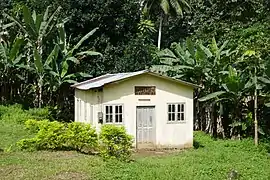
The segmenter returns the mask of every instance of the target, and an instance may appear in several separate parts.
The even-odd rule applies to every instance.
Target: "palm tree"
[[[160,17],[159,27],[158,42],[158,48],[159,50],[161,46],[161,42],[162,30],[163,20],[166,16],[171,15],[175,15],[183,17],[184,11],[189,11],[190,9],[190,7],[188,3],[184,0],[145,0],[141,3],[144,7],[144,12],[150,12],[145,14],[150,14],[154,9],[154,8],[159,6],[161,8]]]

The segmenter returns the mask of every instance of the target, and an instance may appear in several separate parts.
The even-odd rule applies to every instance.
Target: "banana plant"
[[[54,45],[56,46],[54,48],[46,59],[45,62],[43,61],[42,57],[37,48],[35,48],[33,49],[34,59],[34,68],[35,66],[37,77],[38,75],[37,81],[38,93],[37,93],[38,107],[41,108],[43,103],[43,96],[42,98],[44,82],[45,77],[51,69],[51,67],[49,66],[52,61],[58,58],[59,51],[58,49],[58,45]]]
[[[88,33],[83,37],[81,39],[76,45],[72,46],[71,46],[67,40],[68,39],[64,28],[64,23],[60,23],[59,25],[58,23],[58,41],[54,49],[53,54],[58,55],[58,58],[57,56],[53,56],[53,58],[48,61],[48,66],[50,67],[49,71],[48,71],[51,77],[51,81],[49,84],[49,90],[52,92],[59,91],[59,95],[57,99],[59,105],[60,105],[62,97],[63,97],[61,90],[63,85],[66,84],[70,84],[77,83],[77,79],[84,77],[92,77],[89,74],[81,72],[73,72],[71,71],[71,67],[73,67],[80,63],[80,62],[84,57],[89,56],[102,56],[102,54],[98,52],[90,50],[84,51],[79,51],[78,53],[78,50],[82,44],[94,34],[98,28],[93,29],[93,30]]]
[[[24,53],[22,50],[25,45],[25,40],[21,37],[16,37],[14,41],[12,43],[8,43],[4,41],[0,42],[0,65],[1,73],[0,71],[1,85],[2,89],[3,87],[3,92],[7,92],[6,88],[8,84],[9,84],[11,88],[9,94],[10,92],[10,97],[12,97],[12,83],[13,83],[12,79],[17,79],[24,80],[24,79],[21,75],[21,74],[20,70],[23,69],[27,68],[27,67],[23,60],[24,58]]]
[[[184,44],[178,43],[173,43],[170,49],[166,49],[159,52],[158,55],[160,58],[160,65],[156,65],[152,66],[151,70],[164,74],[172,76],[176,78],[182,78],[186,80],[203,86],[207,81],[212,83],[216,82],[216,77],[212,74],[214,73],[218,74],[222,69],[227,67],[227,58],[225,62],[225,57],[229,57],[235,52],[226,49],[227,41],[223,43],[221,47],[218,47],[214,38],[213,39],[209,49],[200,42],[193,43],[189,38]]]
[[[90,51],[75,52],[82,44],[86,40],[92,35],[93,35],[97,28],[91,31],[82,38],[75,46],[71,47],[67,41],[66,35],[64,27],[64,22],[58,25],[59,36],[58,37],[58,42],[45,61],[42,60],[42,56],[36,47],[33,52],[34,55],[34,62],[38,76],[37,85],[38,83],[39,107],[43,106],[42,105],[42,95],[43,87],[46,82],[44,82],[45,76],[50,75],[52,78],[49,84],[51,92],[58,90],[64,83],[76,83],[75,79],[79,77],[90,77],[90,75],[81,72],[75,73],[70,73],[70,67],[71,63],[79,64],[80,60],[82,56],[97,55],[101,55],[101,53],[89,50]]]
[[[202,124],[200,119],[201,113],[200,107],[198,99],[210,93],[216,92],[219,88],[221,81],[222,74],[229,64],[231,55],[235,52],[227,48],[227,41],[225,42],[219,47],[216,42],[214,38],[213,38],[211,43],[208,47],[203,45],[202,43],[198,41],[194,43],[191,39],[187,39],[185,43],[173,43],[170,49],[166,49],[159,52],[158,55],[160,58],[160,65],[152,66],[151,70],[157,72],[176,78],[179,78],[199,85],[203,87],[195,91],[195,97],[194,95],[196,109],[195,118],[195,129],[201,129]]]
[[[221,103],[229,107],[232,115],[232,123],[228,126],[231,126],[231,132],[230,136],[236,135],[234,134],[236,133],[240,138],[240,135],[241,131],[245,131],[247,127],[248,122],[245,121],[246,119],[245,115],[241,112],[247,108],[246,105],[245,98],[246,96],[249,92],[252,85],[248,82],[248,78],[246,77],[246,73],[241,72],[237,72],[236,69],[231,66],[229,66],[227,71],[223,71],[223,74],[225,74],[225,77],[222,82],[223,82],[221,86],[220,90],[217,91],[209,94],[203,97],[199,98],[199,102],[204,102]]]
[[[267,64],[261,58],[258,52],[257,52],[253,50],[247,50],[243,55],[238,63],[244,67],[244,71],[250,76],[249,84],[253,87],[252,91],[253,91],[254,109],[254,142],[257,147],[258,143],[258,138],[259,128],[257,116],[258,106],[258,97],[262,95],[262,89],[264,85],[270,84],[270,80],[268,74],[267,76],[268,71]]]
[[[18,26],[26,36],[32,47],[35,47],[36,51],[37,49],[42,57],[43,53],[44,43],[47,39],[48,36],[52,33],[55,28],[56,27],[58,18],[60,13],[61,7],[58,7],[49,17],[50,6],[47,7],[46,11],[42,14],[36,14],[35,9],[31,14],[31,12],[28,7],[24,6],[22,7],[23,17],[23,21],[19,20],[16,16],[7,14],[4,13],[4,15]]]
[[[57,90],[62,84],[66,83],[73,84],[71,83],[76,83],[75,79],[79,77],[90,77],[90,75],[85,73],[80,72],[76,73],[69,73],[69,69],[71,64],[72,63],[76,65],[79,64],[81,59],[86,56],[102,56],[102,54],[98,52],[90,50],[86,51],[76,52],[80,47],[84,41],[85,41],[95,33],[98,28],[93,29],[93,30],[88,33],[83,37],[80,40],[75,46],[71,47],[71,46],[67,40],[66,32],[65,31],[64,27],[64,23],[60,23],[58,26],[58,31],[59,33],[57,49],[61,55],[61,59],[59,62],[55,57],[50,63],[51,69],[50,73],[57,81],[55,82],[57,82],[54,86],[53,90]]]
[[[67,39],[67,38],[64,26],[64,22],[58,24],[58,31],[59,35],[58,42],[63,59],[67,60],[68,61],[72,61],[77,64],[81,62],[79,60],[86,56],[102,56],[102,54],[98,52],[90,50],[78,52],[76,52],[84,42],[92,36],[98,29],[99,28],[96,28],[92,30],[83,37],[81,38],[77,44],[72,47],[71,46]]]
[[[23,38],[19,37],[17,37],[12,44],[9,44],[4,41],[3,40],[0,44],[0,56],[1,64],[5,66],[3,66],[3,71],[1,72],[5,72],[9,70],[8,69],[13,67],[17,65],[21,60],[23,55],[21,51],[23,46],[25,42]]]
[[[32,54],[28,56],[34,57],[34,64],[37,76],[38,76],[37,83],[37,90],[36,101],[38,101],[38,107],[42,107],[42,97],[43,79],[46,73],[46,67],[47,61],[43,62],[43,52],[45,47],[44,45],[48,38],[56,27],[59,14],[60,14],[61,7],[59,7],[49,16],[50,5],[43,14],[38,14],[34,11],[31,13],[28,7],[24,6],[22,7],[23,17],[23,21],[19,20],[16,16],[5,14],[4,15],[18,26],[24,34],[29,45],[32,50]],[[52,57],[50,55],[48,58]]]

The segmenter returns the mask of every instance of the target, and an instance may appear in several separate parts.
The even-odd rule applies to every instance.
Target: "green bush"
[[[47,120],[38,121],[34,119],[30,119],[26,121],[25,120],[24,126],[25,124],[25,129],[31,132],[32,133],[37,133],[39,131],[39,127],[40,123],[43,123]]]
[[[0,119],[1,117],[1,116],[7,112],[8,111],[8,107],[6,106],[0,105]]]
[[[23,150],[34,151],[38,149],[38,143],[36,138],[31,138],[27,139],[21,139],[21,140],[17,142],[17,147],[18,145],[19,149]]]
[[[11,106],[3,106],[0,108],[2,112],[1,113],[1,120],[6,122],[21,123],[22,123],[31,118],[33,117],[30,114],[23,110],[21,105],[13,105]]]
[[[68,124],[68,125],[66,134],[68,147],[72,147],[77,150],[81,151],[85,150],[89,151],[95,151],[98,145],[98,137],[94,128],[90,127],[92,126],[88,124],[86,124],[75,122],[71,123]]]
[[[39,121],[30,119],[25,122],[25,128],[29,131],[36,134],[33,138],[23,139],[17,142],[19,149],[24,150],[28,150],[32,151],[37,150],[75,150],[81,152],[92,153],[98,150],[104,159],[114,158],[125,161],[129,159],[131,155],[132,145],[132,137],[128,135],[124,127],[120,127],[112,125],[104,125],[101,130],[100,136],[100,146],[98,143],[98,136],[94,128],[92,128],[90,124],[85,124],[76,122],[70,123],[63,123],[55,121],[51,122],[48,120],[43,120]]]
[[[45,107],[47,108],[33,108],[28,110],[27,113],[29,113],[32,117],[34,119],[38,120],[49,119],[53,119],[50,111],[49,108]]]
[[[63,123],[55,121],[51,122],[47,120],[40,121],[32,120],[32,119],[25,122],[26,129],[30,130],[32,132],[36,132],[36,136],[33,138],[20,140],[17,144],[21,150],[25,150],[23,149],[30,150],[74,150],[81,151],[86,149],[89,153],[96,149],[98,142],[96,131],[88,124],[76,123],[76,122],[68,124]]]
[[[105,159],[116,158],[116,159],[125,161],[129,159],[131,155],[132,145],[132,136],[128,135],[124,127],[120,127],[113,125],[105,125],[101,127],[100,140],[100,152],[101,156]]]
[[[65,138],[65,125],[59,122],[49,122],[48,120],[40,121],[36,121],[30,120],[25,123],[27,129],[31,131],[37,131],[36,137],[28,139],[24,139],[18,142],[19,149],[38,150],[55,150],[62,149],[64,145],[65,141],[64,136]]]
[[[16,105],[4,106],[0,106],[0,120],[7,122],[16,123],[24,123],[26,120],[31,119],[41,120],[44,119],[52,119],[50,112],[48,108],[42,108],[38,109],[34,108],[35,109],[24,110],[21,105],[15,104]]]

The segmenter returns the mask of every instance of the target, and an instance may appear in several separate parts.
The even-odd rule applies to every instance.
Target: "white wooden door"
[[[147,107],[137,107],[136,113],[137,125],[137,148],[139,149],[150,148],[154,148],[155,144],[155,135],[156,131],[155,126],[155,107],[149,107],[145,106]]]

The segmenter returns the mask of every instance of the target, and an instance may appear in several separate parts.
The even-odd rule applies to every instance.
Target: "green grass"
[[[33,114],[34,110],[28,111],[24,111],[20,105],[15,105],[11,106],[0,106],[0,149],[7,151],[8,150],[14,150],[17,148],[14,146],[18,140],[29,137],[32,135],[24,129],[24,127],[23,122],[29,119],[34,118]]]
[[[219,140],[215,141],[208,136],[201,132],[196,132],[195,137],[197,149],[183,150],[185,151],[170,153],[148,153],[144,152],[134,155],[134,162],[126,163],[115,161],[109,161],[105,162],[97,156],[92,156],[76,153],[78,152],[50,152],[46,151],[34,152],[21,152],[13,148],[14,152],[0,152],[0,179],[6,180],[15,179],[98,179],[102,180],[111,179],[120,179],[164,180],[179,179],[183,180],[196,179],[202,180],[227,179],[228,174],[231,170],[235,170],[241,175],[240,179],[247,180],[270,180],[270,156],[266,150],[262,147],[256,148],[251,140],[234,141],[230,140]],[[0,148],[5,150],[18,140],[30,136],[24,129],[22,125],[12,122],[0,121]]]
[[[8,123],[0,120],[0,149],[5,150],[11,149],[14,150],[16,149],[15,145],[17,141],[21,139],[30,137],[31,135],[25,129],[24,131],[24,127],[22,124],[14,123]]]
[[[242,179],[249,180],[270,180],[270,158],[265,151],[253,147],[252,141],[247,140],[243,141],[214,141],[199,132],[197,139],[203,141],[202,148],[187,150],[178,153],[154,155],[136,154],[134,162],[128,163],[113,161],[104,162],[100,157],[85,155],[74,152],[50,152],[46,151],[36,152],[20,152],[0,153],[0,177],[3,179],[91,179],[158,179],[162,180],[167,179],[200,179],[204,180],[211,179],[226,179],[228,172],[233,169],[240,173]]]

